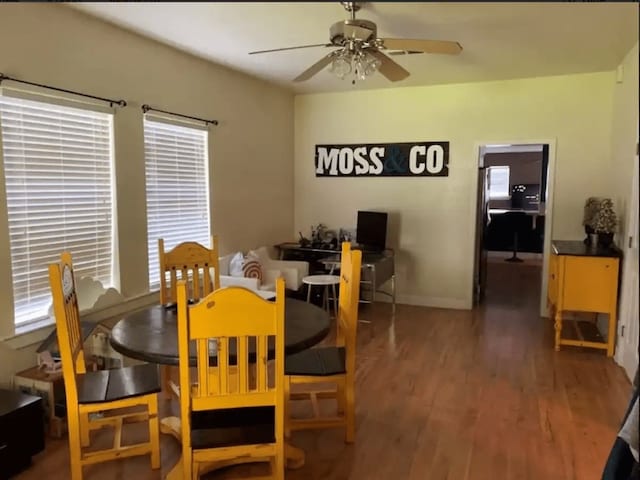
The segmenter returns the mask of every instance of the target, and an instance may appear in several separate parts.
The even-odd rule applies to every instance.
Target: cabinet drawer
[[[563,261],[563,284],[562,288],[563,310],[570,310],[596,312],[605,312],[609,310],[616,299],[618,272],[618,259],[606,257],[590,257],[564,256]]]
[[[31,454],[21,449],[19,445],[10,442],[8,443],[0,443],[0,480],[6,480],[17,474],[29,466],[31,462]]]
[[[9,439],[7,438],[3,438],[5,439],[0,439],[0,465],[4,465],[9,457],[7,454],[9,450]]]
[[[31,461],[31,456],[44,449],[44,442],[43,419],[41,399],[30,403],[17,406],[15,410],[5,409],[0,418],[0,480],[4,480],[16,474],[29,465]],[[11,394],[17,395],[12,391]]]
[[[16,473],[11,471],[12,470],[10,462],[11,457],[9,449],[8,441],[4,441],[0,440],[0,480],[4,480],[9,478],[9,475]]]
[[[12,426],[4,417],[0,417],[0,447],[8,442],[11,437],[12,430]]]

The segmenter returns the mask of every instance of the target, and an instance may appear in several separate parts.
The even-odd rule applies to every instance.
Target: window
[[[489,168],[489,199],[510,199],[509,184],[509,179],[510,171],[509,166],[494,166]]]
[[[72,253],[77,278],[88,275],[108,287],[113,285],[113,129],[112,114],[0,95],[0,117],[7,202],[14,304],[15,310],[15,325],[20,326],[46,317],[51,300],[47,265],[59,260],[60,253],[66,250]]]
[[[147,218],[149,274],[150,289],[159,288],[158,238],[164,238],[165,249],[170,249],[184,241],[195,241],[206,246],[210,244],[207,136],[207,131],[200,129],[145,118],[144,126]]]

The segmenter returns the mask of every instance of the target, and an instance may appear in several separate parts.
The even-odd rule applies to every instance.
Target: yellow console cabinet
[[[548,304],[554,322],[555,334],[555,350],[559,351],[561,345],[568,345],[604,349],[609,357],[613,356],[616,336],[618,278],[620,254],[616,247],[604,248],[600,247],[594,248],[586,245],[581,241],[553,241],[549,267],[548,290]],[[588,322],[563,319],[564,312],[588,312],[608,314],[607,339],[602,338],[595,322]]]

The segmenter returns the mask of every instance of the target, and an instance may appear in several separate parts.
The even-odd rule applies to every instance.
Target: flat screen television
[[[358,211],[357,220],[356,241],[363,249],[373,251],[381,251],[385,249],[386,245],[387,221],[387,213],[383,212],[362,211]]]

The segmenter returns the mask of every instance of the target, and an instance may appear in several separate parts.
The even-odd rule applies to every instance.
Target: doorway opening
[[[474,276],[474,304],[482,304],[488,296],[493,301],[515,303],[521,301],[536,302],[529,307],[546,314],[542,307],[546,289],[544,274],[549,242],[547,238],[550,225],[549,178],[549,143],[519,143],[515,144],[484,144],[479,147],[478,172],[478,187],[476,217],[476,244]]]

